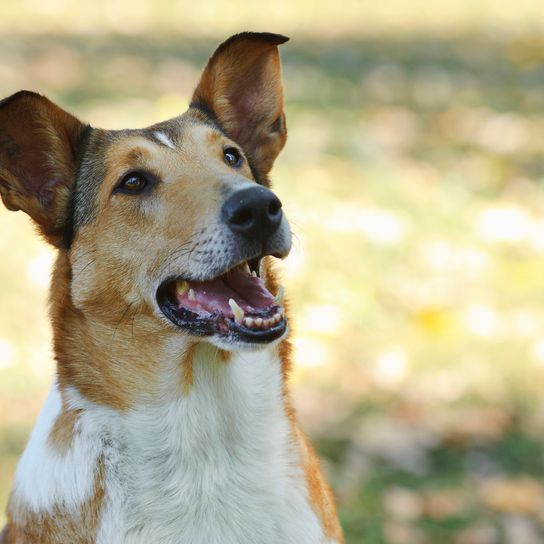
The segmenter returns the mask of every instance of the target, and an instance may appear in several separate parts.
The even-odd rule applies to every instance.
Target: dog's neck
[[[204,341],[199,342],[175,331],[157,330],[157,319],[150,311],[112,300],[104,314],[87,315],[75,306],[68,276],[70,268],[67,256],[60,254],[54,271],[53,284],[68,286],[64,294],[51,299],[51,307],[56,357],[58,363],[56,388],[60,397],[60,412],[85,413],[107,415],[107,425],[114,441],[123,436],[131,452],[139,452],[139,444],[158,449],[157,455],[207,459],[214,448],[234,453],[247,446],[259,449],[259,440],[263,439],[262,450],[270,455],[283,445],[279,435],[290,441],[293,434],[292,409],[286,386],[286,344],[269,345],[247,351],[227,352]]]
[[[276,349],[272,347],[255,352],[234,354],[228,362],[222,361],[212,346],[201,344],[192,353],[192,388],[172,400],[169,387],[165,399],[154,398],[125,412],[88,401],[75,388],[53,389],[27,449],[21,460],[16,480],[16,498],[34,511],[53,511],[60,503],[70,512],[91,501],[96,488],[97,467],[103,466],[102,484],[106,489],[101,526],[98,530],[98,542],[218,542],[278,542],[278,518],[293,532],[285,535],[285,542],[306,542],[305,533],[317,535],[319,530],[315,516],[307,504],[302,460],[295,444],[296,431],[286,412],[281,369]],[[52,431],[67,409],[77,411],[76,431],[62,453],[50,439]],[[288,519],[294,512],[304,513],[299,523]],[[37,490],[35,481],[42,482]]]

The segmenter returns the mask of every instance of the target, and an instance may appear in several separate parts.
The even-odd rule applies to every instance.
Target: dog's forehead
[[[67,238],[71,239],[78,227],[89,222],[97,215],[97,197],[101,186],[107,175],[107,157],[109,152],[125,140],[129,141],[137,137],[142,137],[154,143],[174,150],[178,149],[185,133],[192,127],[202,125],[221,131],[219,127],[208,113],[197,108],[191,108],[186,112],[179,116],[142,129],[108,130],[90,128],[86,136],[77,172],[73,191],[72,226]]]

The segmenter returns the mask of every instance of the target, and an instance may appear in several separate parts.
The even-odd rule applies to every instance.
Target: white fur
[[[188,394],[180,392],[175,398],[168,394],[126,412],[120,412],[90,403],[73,390],[68,391],[69,406],[84,409],[79,424],[81,432],[77,439],[88,441],[87,456],[68,454],[55,470],[57,480],[51,476],[42,481],[38,499],[34,498],[32,504],[41,508],[50,508],[58,497],[69,497],[72,504],[87,497],[94,481],[91,467],[96,467],[97,453],[92,445],[98,446],[105,466],[106,497],[97,544],[273,544],[319,544],[328,542],[310,505],[300,455],[293,441],[291,428],[284,411],[280,362],[274,348],[235,354],[227,364],[216,359],[217,349],[207,344],[199,344],[193,362],[193,387]],[[25,482],[25,500],[30,501],[29,493],[43,470],[43,439],[40,448],[33,446],[34,434],[16,478]],[[47,436],[53,415],[40,417],[37,434]],[[46,407],[45,413],[58,413],[58,408]]]
[[[62,505],[69,511],[75,510],[79,505],[90,497],[94,489],[94,473],[99,452],[97,445],[90,438],[90,429],[77,429],[71,448],[67,453],[60,453],[49,441],[50,433],[62,407],[62,399],[55,383],[51,390],[17,468],[13,496],[16,505],[19,501],[36,512],[47,511],[55,504]],[[14,515],[18,514],[15,508]]]
[[[157,139],[159,141],[165,145],[166,146],[174,150],[175,150],[175,148],[174,144],[170,138],[164,133],[159,131],[156,131],[155,133],[154,131],[154,135]]]

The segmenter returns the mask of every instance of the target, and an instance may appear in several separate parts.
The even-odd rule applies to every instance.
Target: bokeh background
[[[544,9],[542,0],[440,0],[329,1],[287,0],[270,2],[133,0],[82,2],[63,0],[5,0],[0,3],[0,97],[24,88],[38,90],[94,125],[108,128],[139,127],[183,112],[207,56],[226,36],[244,29],[275,31],[293,37],[282,49],[290,138],[272,177],[296,232],[296,245],[285,266],[285,284],[293,306],[297,365],[292,380],[300,417],[318,447],[337,495],[348,544],[535,544],[544,542]],[[46,293],[53,253],[36,237],[25,215],[0,211],[0,523],[16,463],[44,398],[53,373],[46,308]]]

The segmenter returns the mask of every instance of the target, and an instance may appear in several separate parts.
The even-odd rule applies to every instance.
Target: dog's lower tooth
[[[276,313],[273,318],[275,323],[279,323],[281,320],[281,315],[280,313]]]
[[[189,285],[187,281],[183,280],[178,280],[176,283],[176,293],[181,296],[185,294],[189,288]]]
[[[253,270],[252,269],[251,274],[253,277],[257,277],[257,274],[255,270]]]
[[[191,287],[189,290],[188,296],[189,300],[194,301],[196,300],[196,296],[194,291]]]
[[[284,290],[283,286],[279,286],[278,291],[275,297],[275,302],[279,304],[282,304],[284,297]]]
[[[256,318],[254,322],[256,327],[261,328],[262,328],[263,324],[263,319],[261,318]]]
[[[229,301],[229,305],[234,315],[235,322],[239,324],[241,324],[243,319],[244,319],[244,311],[237,303],[234,299],[230,298]]]
[[[244,320],[244,325],[248,327],[252,327],[254,324],[254,319],[250,317],[246,317]]]

